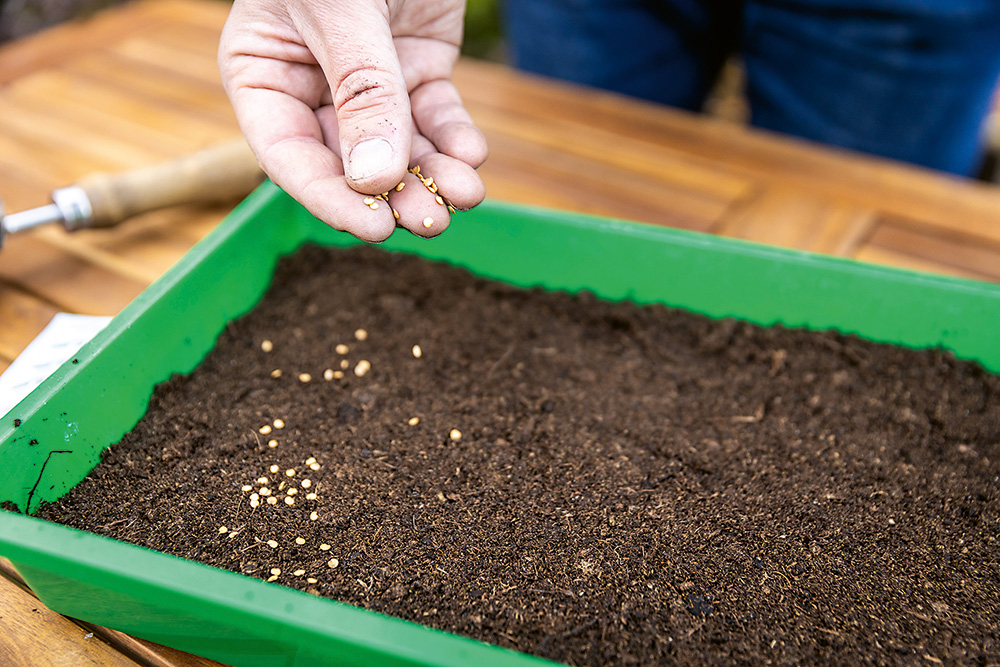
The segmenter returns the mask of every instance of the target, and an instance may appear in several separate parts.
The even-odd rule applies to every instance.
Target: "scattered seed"
[[[274,540],[268,540],[267,543],[268,546],[273,549],[278,547],[278,542]]]
[[[251,491],[253,487],[250,485],[244,485],[240,488],[243,492],[247,492]]]
[[[333,377],[337,379],[341,379],[345,376],[344,375],[343,371],[338,370],[333,372]]]
[[[431,217],[425,217],[422,223],[425,228],[429,228],[433,226],[434,224],[434,219]]]
[[[324,379],[327,381],[331,381],[334,377],[334,371],[331,369],[326,369],[323,374]]]
[[[282,419],[278,418],[278,419],[273,420],[273,427],[277,429],[282,429],[286,426]]]
[[[318,580],[314,578],[310,577],[306,579],[307,583],[313,584],[317,583]]]
[[[376,210],[379,208],[379,204],[376,202],[373,203],[369,205],[369,207],[372,210]]]
[[[259,499],[251,499],[249,503],[252,509],[256,509],[260,504]]]
[[[267,580],[268,582],[272,582],[277,580],[279,576],[275,575],[271,575]]]
[[[276,576],[281,574],[281,572],[280,568],[271,568],[270,572],[271,574]]]
[[[441,205],[445,205],[444,199],[439,195],[438,194],[435,198],[436,202]]]
[[[368,332],[362,328],[358,328],[354,333],[355,338],[359,341],[365,341],[368,337]]]
[[[267,435],[271,433],[272,429],[270,425],[266,424],[259,428],[259,432],[263,435]]]
[[[341,369],[345,369],[349,368],[350,364],[348,360],[347,359],[343,359],[340,363],[340,367]]]
[[[320,465],[319,463],[313,463],[309,465],[309,468],[314,471],[315,471],[319,470],[321,466]]]
[[[228,528],[224,525],[219,527],[218,532],[220,534],[224,534],[228,532]]]
[[[279,378],[283,375],[281,369],[275,369],[271,371],[270,376],[273,378]]]
[[[260,497],[258,493],[255,493],[251,494],[250,499],[252,501],[259,501]]]
[[[294,477],[296,473],[295,469],[290,468],[285,471],[285,475],[288,477]]]
[[[325,551],[330,549],[331,548],[329,544],[324,543],[320,545],[320,550],[321,550]]]
[[[271,439],[273,440],[269,440],[267,444],[269,448],[275,448],[279,445],[278,444],[277,440]]]
[[[301,569],[293,571],[293,576],[299,577],[305,574],[305,570]]]
[[[269,467],[269,469],[271,473],[276,473],[279,471],[279,467],[275,464]]]
[[[307,479],[303,479],[301,482],[301,486],[304,488],[310,488],[312,484],[311,480]]]
[[[290,496],[286,496],[284,499],[285,504],[290,506],[295,504],[294,503],[294,498]]]
[[[405,182],[401,181],[396,187],[395,185],[395,190],[398,192],[402,190],[405,186]]]
[[[259,478],[258,477],[257,482],[258,484],[265,485],[269,482],[269,478],[263,476]]]
[[[259,489],[259,494],[262,496],[266,496],[264,497],[271,495],[271,491],[268,487],[264,486]]]
[[[418,417],[411,417],[408,421],[408,425],[414,426],[419,424],[420,420]]]
[[[375,199],[371,197],[365,197],[363,200],[364,204],[369,205],[369,206],[375,202]]]
[[[266,339],[261,342],[261,346],[262,351],[267,352],[271,352],[273,349],[273,345],[272,341]]]
[[[414,345],[411,350],[413,357],[418,358],[422,357],[422,350],[420,346],[418,345]]]
[[[278,500],[276,496],[271,496],[266,499],[267,503],[271,505],[277,504]]]
[[[312,377],[309,373],[300,373],[298,377],[299,380],[303,383],[307,383],[311,381]]]
[[[281,481],[278,487],[279,491],[284,489],[286,483],[284,482],[286,481]]]
[[[335,351],[337,354],[344,355],[348,354],[350,348],[345,344],[339,344],[335,347]]]
[[[300,537],[296,537],[295,540],[296,544],[300,545],[304,545],[305,543],[305,539]]]
[[[311,465],[311,464],[316,462],[317,460],[316,458],[311,456],[305,462],[306,465]]]
[[[450,440],[457,441],[461,439],[463,435],[459,429],[452,429],[449,434]]]
[[[456,208],[452,205],[451,204],[447,204],[447,208],[448,208],[450,214],[454,214],[457,212]]]
[[[360,360],[354,369],[354,374],[358,377],[363,377],[371,368],[371,363],[366,360]]]
[[[336,558],[331,558],[328,562],[327,564],[331,569],[336,568],[339,566],[339,560]]]
[[[317,494],[315,493],[310,493],[305,496],[307,500],[316,500],[317,498]]]
[[[314,511],[310,513],[310,520],[314,521],[318,519],[318,512]]]
[[[287,490],[287,495],[292,496],[297,494],[298,493],[298,489],[294,488],[289,488],[288,492]]]

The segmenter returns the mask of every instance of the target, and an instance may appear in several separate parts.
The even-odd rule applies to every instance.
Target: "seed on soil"
[[[258,498],[251,498],[249,502],[250,508],[254,509],[258,508],[260,504],[259,500],[259,496]]]
[[[310,382],[312,378],[310,374],[308,373],[300,373],[298,377],[298,378],[302,383],[306,383]]]
[[[314,521],[318,519],[318,512],[314,511],[313,510],[310,514],[310,521]]]
[[[323,374],[323,376],[326,381],[330,381],[334,379],[334,371],[331,369],[326,369]]]
[[[310,479],[302,479],[301,484],[302,488],[307,488],[311,487],[312,483]]]
[[[332,568],[337,568],[339,565],[339,559],[335,558],[333,558],[329,560],[327,564],[329,568],[334,569]]]
[[[271,491],[268,487],[264,486],[262,486],[259,490],[259,494],[266,497],[271,495]]]
[[[228,532],[228,528],[227,527],[223,525],[224,526],[220,526],[218,530],[219,534],[224,534]]]
[[[354,369],[354,374],[358,377],[363,377],[371,368],[371,363],[366,360],[362,360],[357,363]]]
[[[290,506],[295,504],[294,503],[294,499],[290,496],[286,496],[284,499],[285,504]]]
[[[309,468],[314,471],[319,470],[321,466],[320,465],[319,463],[315,463],[309,464]]]
[[[282,429],[286,426],[283,420],[279,418],[278,418],[274,420],[273,421],[273,427],[277,429]]]
[[[414,426],[419,424],[420,420],[418,417],[411,417],[408,421],[409,426]]]
[[[317,460],[316,458],[311,456],[307,460],[306,458],[305,464],[307,465],[311,465],[311,464],[316,462]]]
[[[263,476],[261,477],[260,477],[256,480],[258,484],[265,485],[269,483],[269,478]]]
[[[365,341],[368,337],[368,332],[362,328],[358,328],[354,333],[355,338],[359,341]]]
[[[281,481],[278,487],[279,491],[284,489],[286,483],[283,481]]]
[[[269,448],[275,448],[279,445],[278,444],[277,440],[271,439],[273,440],[269,440],[267,444]]]
[[[457,441],[461,439],[463,435],[459,429],[452,429],[449,434],[449,438],[454,441]]]
[[[433,218],[428,216],[423,219],[422,223],[425,228],[429,228],[433,226],[434,224],[434,220]]]
[[[277,548],[278,546],[278,542],[272,539],[273,540],[268,540],[266,544],[271,548]]]
[[[280,369],[275,369],[271,371],[270,376],[273,378],[280,378],[282,375],[282,370]]]
[[[341,369],[345,369],[349,368],[350,364],[348,360],[347,359],[343,359],[340,363],[340,367]]]
[[[278,578],[278,576],[277,575],[273,575],[269,577],[268,577],[267,581],[270,582],[276,581]]]
[[[267,352],[271,352],[273,349],[273,345],[272,341],[266,339],[261,342],[261,346],[262,351]]]
[[[335,347],[335,351],[337,354],[344,355],[348,354],[350,348],[345,344],[339,344]]]
[[[331,548],[329,544],[324,543],[320,545],[320,550],[326,551],[330,549]]]
[[[313,584],[317,583],[318,580],[314,578],[310,577],[309,577],[306,579],[307,583]]]
[[[272,473],[277,473],[280,469],[278,465],[275,464],[270,466],[269,471]]]
[[[278,500],[276,496],[271,496],[266,499],[267,504],[272,505],[277,504]]]
[[[240,489],[244,492],[248,492],[252,490],[254,488],[250,485],[243,485]]]
[[[316,493],[309,493],[305,496],[307,500],[316,500],[318,496],[317,495]]]
[[[297,537],[296,539],[295,537],[295,543],[299,545],[304,545],[306,541],[305,540],[305,539],[301,537]]]
[[[291,468],[285,471],[285,475],[288,477],[294,477],[296,473],[295,469]]]
[[[422,355],[422,350],[420,346],[418,345],[414,345],[411,350],[412,356],[415,358],[420,358]]]
[[[297,494],[298,490],[299,489],[294,488],[290,488],[287,492],[287,495],[292,496]]]
[[[265,424],[258,429],[260,434],[265,435],[271,434],[272,430],[272,429],[270,425]]]
[[[279,575],[282,573],[281,572],[280,568],[271,568],[270,573],[273,575]]]
[[[301,569],[293,571],[293,576],[299,577],[305,574],[305,570]]]

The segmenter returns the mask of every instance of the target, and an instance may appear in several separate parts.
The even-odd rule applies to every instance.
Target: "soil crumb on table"
[[[417,258],[364,247],[345,251],[308,248],[281,263],[271,290],[255,310],[230,325],[199,369],[158,387],[147,415],[73,492],[37,513],[47,519],[573,665],[729,664],[997,664],[1000,652],[1000,378],[940,351],[911,351],[845,336],[712,320],[666,307],[604,302],[593,297],[515,288]]]

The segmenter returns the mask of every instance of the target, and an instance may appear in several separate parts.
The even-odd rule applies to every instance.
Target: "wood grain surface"
[[[492,154],[481,170],[491,198],[672,226],[989,281],[1000,281],[1000,188],[747,129],[735,123],[711,119],[518,73],[500,65],[464,60],[454,75],[471,113],[488,138]],[[104,12],[85,22],[67,24],[0,48],[0,197],[8,213],[46,204],[51,191],[95,173],[136,168],[184,155],[240,135],[221,85],[215,59],[218,37],[229,7],[210,0],[142,0]],[[181,207],[143,215],[115,229],[66,233],[55,226],[9,237],[0,251],[0,370],[4,369],[58,311],[114,315],[224,218],[231,204],[207,208]],[[10,573],[0,579],[0,665],[154,665],[161,667],[216,664],[101,629],[86,629],[45,609]]]

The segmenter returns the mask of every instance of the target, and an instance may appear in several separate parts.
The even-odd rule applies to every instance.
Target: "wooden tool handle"
[[[235,200],[245,196],[264,179],[254,156],[244,140],[240,139],[215,146],[181,158],[131,171],[112,174],[93,174],[77,184],[88,196],[92,210],[92,227],[110,227],[139,214],[175,205],[217,203]]]

